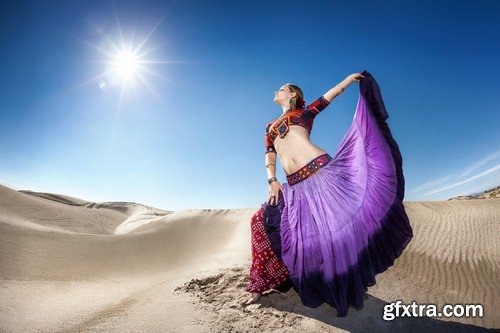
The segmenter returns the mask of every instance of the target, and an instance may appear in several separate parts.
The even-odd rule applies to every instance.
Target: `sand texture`
[[[120,202],[95,203],[63,195],[15,190],[0,184],[0,332],[278,332],[475,332],[500,327],[500,198],[484,196],[480,199],[437,201],[404,202],[415,236],[395,265],[377,276],[377,284],[369,288],[363,310],[350,309],[346,317],[336,318],[336,310],[325,304],[315,309],[304,307],[294,289],[284,293],[271,290],[265,293],[259,302],[244,308],[240,304],[250,296],[245,292],[251,260],[250,241],[250,218],[259,207],[226,210],[196,209],[172,212],[136,203]],[[382,319],[383,306],[398,299],[406,303],[462,304],[479,303],[485,307],[483,318],[397,318],[390,322]]]

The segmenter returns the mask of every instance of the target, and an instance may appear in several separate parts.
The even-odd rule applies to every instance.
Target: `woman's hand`
[[[269,186],[269,197],[267,203],[271,205],[276,205],[278,201],[280,191],[283,191],[283,189],[279,181],[273,181]]]
[[[346,78],[351,82],[359,82],[360,80],[361,79],[365,77],[359,73],[354,73],[350,75]]]

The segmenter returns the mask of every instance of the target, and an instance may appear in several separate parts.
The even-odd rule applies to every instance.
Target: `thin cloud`
[[[481,160],[467,167],[462,171],[458,171],[451,174],[443,177],[439,179],[429,181],[419,186],[411,191],[411,193],[416,193],[439,185],[455,178],[465,177],[471,173],[478,168],[490,161],[496,159],[494,158],[500,157],[500,151],[491,154],[487,156]],[[433,193],[432,191],[427,193]],[[454,185],[449,185],[452,186]]]
[[[447,181],[448,180],[453,178],[456,174],[457,173],[450,175],[449,175],[442,178],[436,180],[432,180],[425,183],[411,191],[413,193],[432,187],[440,184]]]
[[[500,156],[500,151],[497,151],[497,152],[487,156],[483,159],[474,164],[467,168],[466,169],[460,176],[465,176],[469,174],[473,171],[486,163],[491,160],[493,160],[498,157]]]
[[[436,190],[425,193],[424,196],[426,196],[446,190],[472,181],[490,174],[500,170],[500,164],[497,165],[483,172],[474,176],[470,177],[469,178],[450,185],[444,187]]]

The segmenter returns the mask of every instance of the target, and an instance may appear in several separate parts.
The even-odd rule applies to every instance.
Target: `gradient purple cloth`
[[[336,309],[338,318],[347,314],[349,304],[359,309],[363,307],[363,297],[368,288],[376,283],[375,276],[394,264],[413,236],[413,232],[403,205],[404,183],[401,154],[386,122],[388,117],[377,82],[368,71],[363,71],[365,78],[360,80],[360,94],[352,124],[343,138],[332,161],[310,177],[294,185],[283,183],[283,195],[275,206],[264,203],[266,229],[274,249],[288,268],[293,286],[305,306],[316,308],[325,302]]]

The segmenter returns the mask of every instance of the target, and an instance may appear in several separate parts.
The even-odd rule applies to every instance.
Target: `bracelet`
[[[276,166],[276,164],[268,163],[267,165],[266,163],[266,169],[269,165],[273,165]]]
[[[336,86],[336,87],[339,86],[340,90],[341,88],[342,92],[344,92],[344,88],[340,87],[339,85],[341,84],[339,82]]]
[[[268,184],[270,185],[272,182],[277,181],[277,178],[275,177],[271,177],[273,178],[268,179]]]

